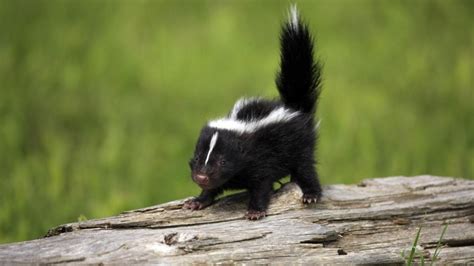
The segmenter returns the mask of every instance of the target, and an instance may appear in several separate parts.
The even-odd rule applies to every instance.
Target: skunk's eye
[[[224,160],[220,160],[219,163],[220,166],[224,166],[226,163],[226,161]]]

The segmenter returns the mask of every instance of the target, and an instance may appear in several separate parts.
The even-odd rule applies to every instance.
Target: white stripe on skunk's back
[[[261,99],[260,98],[254,97],[250,98],[242,98],[237,101],[234,105],[230,114],[229,118],[235,120],[237,120],[237,115],[242,108],[251,103],[257,102]]]
[[[247,121],[237,120],[237,114],[242,108],[248,104],[258,100],[258,98],[253,98],[249,99],[241,99],[237,101],[233,108],[229,117],[219,119],[208,122],[208,126],[212,128],[232,131],[236,132],[240,134],[247,133],[252,133],[268,125],[277,123],[281,123],[289,121],[300,114],[300,112],[291,110],[287,108],[283,107],[278,107],[272,111],[266,116],[260,119],[253,120]]]

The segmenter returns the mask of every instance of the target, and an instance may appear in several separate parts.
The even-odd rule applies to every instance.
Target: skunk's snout
[[[206,175],[198,174],[196,175],[195,175],[194,179],[197,184],[202,185],[208,185],[209,181],[209,177]]]

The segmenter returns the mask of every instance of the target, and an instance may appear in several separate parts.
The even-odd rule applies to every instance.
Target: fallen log
[[[443,247],[439,255],[439,263],[474,263],[474,181],[455,178],[428,176],[411,177],[393,177],[369,179],[357,185],[330,185],[325,187],[324,196],[320,203],[309,206],[301,204],[301,190],[293,183],[286,184],[276,192],[272,198],[268,217],[258,221],[249,221],[242,218],[246,210],[247,194],[241,193],[222,198],[215,204],[202,211],[181,210],[185,199],[123,213],[117,216],[62,225],[50,230],[45,238],[24,242],[0,245],[0,263],[157,263],[168,264],[209,263],[304,263],[403,264],[405,260],[401,253],[410,249],[419,227],[422,227],[418,249],[427,263],[432,257],[444,225],[449,225],[441,243]]]

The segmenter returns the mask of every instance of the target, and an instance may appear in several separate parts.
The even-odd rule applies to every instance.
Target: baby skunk
[[[289,21],[283,25],[280,38],[281,52],[280,70],[277,76],[276,83],[280,96],[280,100],[268,100],[260,98],[243,98],[237,101],[230,112],[226,117],[208,122],[202,129],[195,148],[194,156],[190,162],[193,181],[202,188],[201,195],[184,203],[183,208],[194,210],[202,209],[212,204],[215,198],[226,189],[247,189],[250,196],[246,217],[251,220],[256,220],[265,216],[273,188],[273,183],[288,175],[299,185],[303,192],[303,203],[317,202],[322,192],[315,166],[314,152],[317,138],[317,127],[314,122],[316,107],[321,88],[321,65],[313,59],[313,39],[306,26],[300,19],[296,7],[291,7]]]

